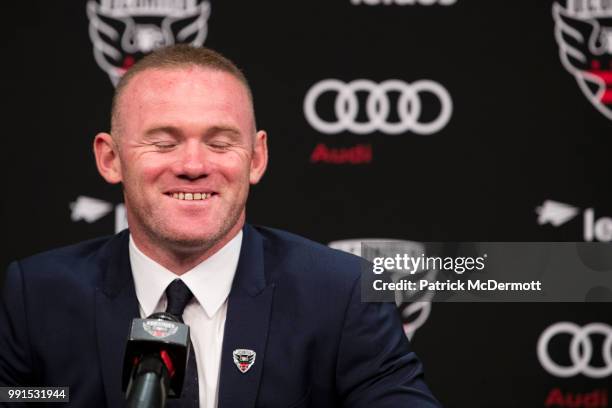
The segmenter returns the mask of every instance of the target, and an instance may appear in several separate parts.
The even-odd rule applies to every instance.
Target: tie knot
[[[186,306],[192,298],[193,294],[184,282],[180,279],[176,279],[166,288],[167,304],[166,312],[176,316],[182,321],[182,315]]]

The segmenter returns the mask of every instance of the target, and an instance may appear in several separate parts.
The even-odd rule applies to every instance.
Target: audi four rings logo
[[[378,84],[366,79],[359,79],[347,83],[334,79],[326,79],[317,83],[308,90],[304,102],[304,109],[305,117],[312,127],[323,133],[334,134],[344,131],[349,131],[356,134],[367,134],[375,131],[379,131],[387,134],[399,134],[409,131],[425,135],[437,132],[443,128],[450,120],[452,113],[452,100],[446,89],[436,82],[429,80],[419,80],[409,84],[403,81],[394,79],[384,81]],[[332,121],[326,121],[320,118],[316,109],[317,101],[321,95],[328,92],[336,92],[334,108],[336,119]],[[426,122],[420,120],[423,105],[421,99],[423,93],[432,94],[437,100],[440,105],[440,110],[433,120]],[[399,121],[391,123],[388,119],[391,107],[389,96],[390,91],[399,93],[396,109]],[[364,122],[357,121],[357,117],[360,110],[357,93],[361,91],[368,93],[365,105],[365,111],[368,119]]]
[[[580,373],[592,378],[604,378],[612,374],[612,327],[604,323],[591,323],[581,327],[571,322],[559,322],[550,326],[543,332],[538,341],[537,348],[538,358],[541,364],[549,373],[558,377],[572,377]],[[561,365],[553,360],[550,356],[548,348],[550,340],[554,337],[561,334],[568,334],[572,336],[569,351],[569,356],[571,361],[571,365]],[[591,335],[599,335],[604,336],[605,340],[603,341],[602,352],[604,366],[594,366],[590,363],[593,353],[593,345],[591,341]]]

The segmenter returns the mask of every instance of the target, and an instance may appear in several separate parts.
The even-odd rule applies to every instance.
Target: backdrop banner
[[[466,0],[334,0],[247,2],[232,0],[114,0],[46,1],[29,0],[9,5],[7,20],[14,28],[3,67],[6,114],[3,160],[6,197],[1,206],[6,235],[2,255],[2,272],[13,259],[119,231],[127,226],[120,187],[106,184],[97,172],[92,153],[93,136],[110,128],[110,104],[116,82],[140,58],[159,47],[177,42],[210,47],[230,57],[245,73],[253,88],[258,127],[269,132],[270,164],[262,182],[251,189],[247,217],[249,222],[285,229],[342,250],[361,255],[361,241],[402,242],[408,252],[420,256],[430,243],[475,242],[518,242],[526,251],[537,252],[537,242],[612,243],[612,191],[610,187],[610,152],[612,148],[612,2],[577,0],[514,2]],[[406,334],[425,366],[427,383],[446,407],[609,407],[612,384],[612,315],[609,303],[597,302],[505,302],[429,302],[410,297],[399,304]],[[582,269],[572,277],[581,291],[591,275]],[[606,300],[609,293],[597,292],[589,300]]]

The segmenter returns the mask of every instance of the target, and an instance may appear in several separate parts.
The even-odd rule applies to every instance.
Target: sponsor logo
[[[178,43],[187,43],[197,47],[202,46],[207,35],[207,21],[210,14],[210,5],[208,1],[190,0],[89,0],[86,7],[89,24],[89,35],[93,45],[95,59],[100,68],[106,72],[114,85],[133,64],[144,55],[158,48]]]
[[[559,227],[579,215],[580,209],[571,205],[551,200],[545,200],[542,205],[536,208],[536,214],[538,214],[538,225],[552,224],[555,227]],[[583,237],[584,241],[590,242],[595,240],[603,242],[612,242],[612,218],[608,217],[601,217],[596,220],[594,208],[588,208],[583,211]]]
[[[544,225],[549,223],[556,227],[557,227],[567,222],[576,216],[579,212],[578,208],[559,202],[551,200],[546,200],[542,205],[536,209],[536,213],[539,215],[538,220],[538,225]]]
[[[546,399],[545,404],[546,407],[562,407],[575,408],[579,407],[590,408],[608,408],[608,391],[604,389],[597,389],[587,393],[564,392],[559,388],[554,388],[549,393]]]
[[[428,290],[406,292],[396,291],[396,302],[402,320],[404,332],[409,339],[412,339],[417,330],[425,324],[431,312],[432,305],[431,301],[435,292]],[[388,244],[393,242],[401,246],[402,251],[411,255],[417,257],[424,253],[425,249],[424,245],[417,242],[393,239],[367,239],[353,239],[333,241],[328,244],[329,247],[353,254],[359,256],[362,254],[362,242],[367,241],[370,246],[378,242]],[[423,278],[433,282],[437,275],[437,270],[419,271],[419,273],[423,273]],[[393,275],[393,279],[399,280],[407,274],[399,274]]]
[[[168,321],[154,320],[148,320],[148,319],[143,322],[143,329],[149,334],[154,337],[159,338],[164,338],[175,334],[178,330],[178,325],[174,323]]]
[[[589,323],[583,327],[571,322],[558,322],[548,327],[541,335],[537,344],[537,354],[541,365],[547,372],[557,377],[566,378],[581,374],[591,378],[604,378],[612,375],[612,327],[604,323]],[[570,364],[564,365],[554,360],[549,353],[549,345],[552,340],[559,335],[568,335],[572,337],[568,352]],[[604,340],[601,350],[595,350],[593,339],[594,335],[603,336]],[[595,366],[592,362],[594,352],[600,352],[603,362],[603,366]]]
[[[233,351],[233,360],[236,366],[241,373],[245,373],[252,367],[255,362],[256,354],[253,350],[245,349],[237,349]]]
[[[317,83],[310,88],[305,96],[303,108],[306,119],[311,126],[318,131],[325,134],[335,134],[346,131],[356,134],[369,134],[378,131],[390,135],[400,134],[410,131],[417,134],[426,135],[438,132],[446,126],[452,115],[453,105],[450,95],[444,87],[436,82],[429,80],[419,80],[410,84],[400,80],[388,80],[378,83],[365,79],[359,79],[346,83],[336,79],[326,79]],[[335,115],[335,119],[328,121],[321,118],[317,110],[317,104],[321,95],[332,92],[336,95],[333,106]],[[436,98],[440,108],[433,120],[422,121],[423,104],[421,98],[422,94],[429,94]],[[391,93],[400,94],[396,101],[395,112],[400,120],[390,121],[391,106],[393,98],[389,98]],[[358,95],[361,91],[367,93],[366,106],[361,106]],[[361,111],[365,112],[366,121],[358,121],[358,117]]]
[[[71,211],[71,220],[74,222],[84,221],[88,223],[93,223],[99,220],[108,214],[114,209],[115,213],[115,233],[119,232],[128,227],[125,207],[123,203],[115,205],[111,203],[95,198],[84,196],[78,196],[77,199],[69,204]]]
[[[409,5],[409,6],[413,5],[430,6],[434,5],[447,6],[454,4],[458,0],[351,0],[351,4],[356,5],[397,5],[404,6]]]
[[[559,47],[559,53],[561,61],[565,69],[574,76],[581,90],[594,107],[606,117],[612,121],[612,1],[567,0],[566,7],[557,2],[553,4],[552,12],[555,23],[554,35]]]
[[[77,199],[69,204],[71,211],[71,220],[75,222],[83,220],[89,223],[93,223],[111,212],[113,208],[112,204],[98,199],[85,196],[78,196]]]
[[[333,148],[329,147],[323,143],[319,143],[314,149],[310,157],[310,163],[317,163],[340,164],[368,164],[372,162],[372,146],[369,144],[359,144],[353,147],[339,148]]]

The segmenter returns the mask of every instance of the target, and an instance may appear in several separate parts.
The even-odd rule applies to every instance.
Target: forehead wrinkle
[[[252,97],[247,87],[240,80],[230,73],[218,70],[204,68],[197,66],[186,66],[184,67],[160,68],[150,68],[136,74],[121,91],[117,99],[116,114],[113,119],[117,128],[121,128],[122,117],[125,116],[125,99],[127,95],[136,100],[147,100],[151,103],[155,102],[163,105],[165,101],[155,100],[160,90],[160,86],[173,92],[180,93],[183,89],[187,93],[197,96],[205,94],[212,87],[218,87],[225,86],[225,91],[248,105],[248,113],[249,132],[254,136],[256,132],[256,127]],[[204,80],[201,76],[197,76],[191,81],[185,81],[186,77],[201,73],[209,73],[213,74]],[[232,79],[235,86],[228,87],[220,84],[224,77]],[[229,97],[224,106],[230,109],[234,104]],[[142,102],[138,107],[137,111],[129,114],[141,113],[143,106]],[[166,74],[180,73],[185,74],[179,76]],[[198,88],[202,93],[197,93]],[[149,85],[154,82],[154,86]]]

